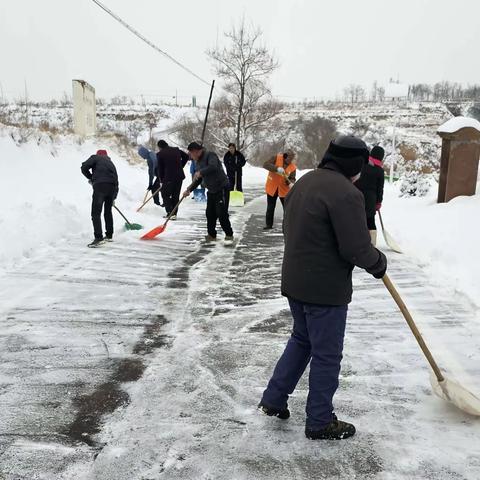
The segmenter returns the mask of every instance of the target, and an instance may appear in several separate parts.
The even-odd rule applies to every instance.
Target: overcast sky
[[[204,50],[223,41],[223,32],[243,15],[262,28],[266,45],[275,52],[281,64],[271,83],[274,95],[288,97],[333,97],[351,82],[369,87],[374,80],[384,84],[391,76],[407,83],[447,80],[480,84],[480,0],[292,0],[173,0],[102,0],[102,2],[161,48],[208,80],[214,78]],[[83,78],[96,88],[97,96],[130,95],[174,96],[177,89],[179,97],[206,96],[209,88],[150,48],[89,0],[0,0],[0,85],[9,100],[23,95],[25,80],[31,99],[47,99],[71,92],[71,78]]]

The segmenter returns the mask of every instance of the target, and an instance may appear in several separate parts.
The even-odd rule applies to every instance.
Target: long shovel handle
[[[130,227],[132,225],[121,211],[120,211],[116,205],[113,205],[113,206],[117,211],[123,218]]]
[[[382,229],[383,232],[385,232],[384,224],[383,221],[382,216],[380,210],[378,210],[378,212],[379,216]]]
[[[137,210],[138,213],[154,196],[160,192],[161,188],[160,186],[147,200],[143,202],[143,203]]]
[[[434,372],[438,382],[442,382],[444,379],[443,375],[440,370],[433,357],[415,323],[407,307],[393,284],[387,275],[385,274],[382,279],[385,286],[401,311],[406,321]]]
[[[182,196],[179,201],[175,206],[167,217],[163,225],[164,229],[170,220],[172,216],[176,215],[179,206],[186,197],[184,197]]]

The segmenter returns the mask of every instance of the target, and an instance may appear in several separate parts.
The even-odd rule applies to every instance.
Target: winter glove
[[[376,249],[379,254],[379,258],[377,262],[373,265],[365,270],[374,277],[378,279],[380,279],[385,275],[387,268],[387,259],[386,257],[380,250]]]
[[[376,211],[379,211],[381,209],[382,203],[376,203]]]
[[[151,191],[152,189],[152,184],[149,184],[147,188],[147,191]]]
[[[89,178],[88,183],[93,186],[93,182],[91,178],[90,180]]]
[[[277,171],[279,174],[283,174],[285,172],[284,168],[280,167],[277,167]]]

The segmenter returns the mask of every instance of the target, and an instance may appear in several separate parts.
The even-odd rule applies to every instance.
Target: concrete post
[[[480,122],[472,118],[458,117],[454,117],[438,128],[437,133],[442,139],[442,147],[439,185],[437,203],[447,202],[453,198],[463,195],[474,195],[476,191],[480,153]]]

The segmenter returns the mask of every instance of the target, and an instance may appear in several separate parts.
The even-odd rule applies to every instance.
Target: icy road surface
[[[480,423],[431,394],[426,361],[383,284],[359,271],[355,275],[355,295],[350,308],[340,386],[336,397],[337,415],[357,425],[357,436],[342,442],[311,442],[304,437],[304,407],[308,388],[304,378],[289,403],[293,417],[284,422],[257,414],[256,407],[274,365],[288,338],[291,322],[286,300],[279,293],[282,240],[279,223],[273,232],[263,233],[265,199],[261,196],[234,212],[232,219],[238,242],[234,247],[204,244],[204,206],[188,201],[179,216],[155,242],[138,242],[138,232],[121,233],[113,244],[94,250],[85,248],[85,240],[57,245],[0,278],[1,321],[0,346],[0,480],[66,479],[71,480],[118,480],[387,479],[479,480],[480,476]],[[390,263],[389,274],[401,291],[441,368],[480,395],[480,330],[478,313],[461,297],[429,286],[431,282],[411,260],[386,250]]]

